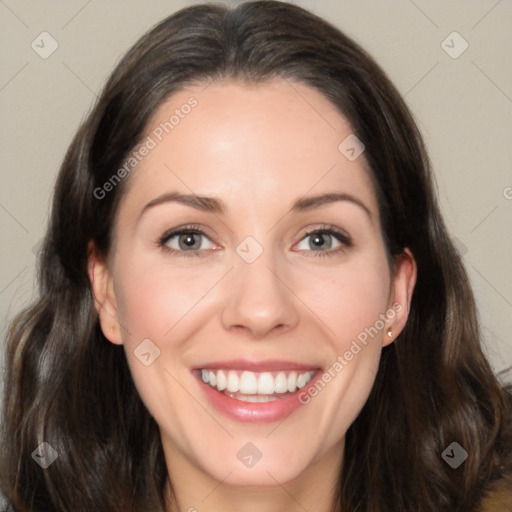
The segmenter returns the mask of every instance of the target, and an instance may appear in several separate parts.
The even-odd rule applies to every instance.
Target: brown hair
[[[102,257],[108,256],[115,215],[124,182],[99,201],[93,192],[107,181],[141,139],[151,114],[166,97],[189,83],[229,78],[257,84],[273,78],[297,80],[318,90],[336,106],[366,147],[365,154],[373,174],[387,251],[391,259],[408,246],[417,261],[418,275],[408,322],[396,342],[384,348],[376,381],[367,403],[347,433],[344,462],[340,472],[334,509],[346,512],[475,511],[487,487],[510,470],[512,448],[510,395],[501,388],[482,352],[474,298],[461,259],[449,237],[436,200],[428,157],[421,136],[407,107],[383,71],[363,49],[332,25],[297,6],[275,1],[255,1],[230,8],[213,4],[197,5],[178,11],[143,36],[117,65],[96,104],[74,138],[62,164],[54,192],[52,214],[40,258],[39,272],[40,298],[14,320],[8,336],[1,444],[1,485],[13,508],[20,511],[140,511],[164,509],[163,494],[167,473],[157,426],[138,396],[122,348],[107,342],[99,326],[87,270],[88,243],[92,240]],[[58,452],[58,460],[45,470],[33,461],[30,454],[44,440]],[[451,468],[440,455],[455,440],[470,454],[458,469]]]

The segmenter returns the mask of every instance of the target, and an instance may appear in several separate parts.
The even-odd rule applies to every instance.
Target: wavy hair
[[[39,259],[39,299],[15,318],[8,333],[1,441],[1,486],[14,511],[163,511],[167,473],[158,427],[137,394],[122,347],[108,343],[100,328],[87,269],[89,243],[93,242],[101,257],[107,258],[118,204],[129,177],[99,201],[93,191],[104,184],[141,140],[152,112],[172,93],[192,83],[231,79],[258,84],[276,78],[301,82],[316,89],[335,105],[363,143],[377,195],[387,253],[391,259],[408,246],[416,260],[418,271],[408,322],[396,341],[383,349],[376,381],[365,406],[347,432],[345,454],[332,509],[346,512],[477,511],[487,490],[508,475],[512,450],[510,394],[500,385],[482,351],[480,331],[474,298],[463,263],[449,236],[438,207],[428,154],[412,115],[395,87],[369,54],[337,28],[300,7],[277,1],[254,1],[233,8],[212,4],[197,5],[180,10],[154,27],[133,46],[115,68],[92,110],[79,128],[63,160],[54,191],[51,216]],[[442,451],[455,440],[470,453],[468,459],[455,471],[441,457]],[[58,452],[58,460],[45,470],[32,460],[31,453],[44,440]]]

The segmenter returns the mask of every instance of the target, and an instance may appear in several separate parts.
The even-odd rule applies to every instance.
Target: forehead
[[[138,209],[159,194],[177,191],[182,193],[221,197],[230,208],[276,208],[307,194],[316,194],[334,190],[357,195],[377,214],[373,189],[364,153],[352,162],[340,149],[340,145],[352,134],[351,126],[332,103],[319,92],[304,84],[280,79],[258,84],[250,84],[228,81],[209,84],[196,84],[175,92],[156,109],[149,122],[143,139],[150,148],[137,164],[129,179],[129,185],[123,201]]]

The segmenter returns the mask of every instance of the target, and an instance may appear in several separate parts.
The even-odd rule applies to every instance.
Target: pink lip
[[[307,371],[319,369],[317,366],[302,364],[289,361],[268,360],[264,361],[256,361],[239,359],[235,360],[212,362],[205,362],[204,365],[198,365],[193,369],[233,369],[246,370],[255,372],[276,371],[280,370],[301,371]]]
[[[322,370],[317,368],[315,374],[311,380],[307,385],[290,396],[269,402],[246,402],[234,399],[222,393],[215,390],[208,385],[203,383],[198,370],[192,372],[198,381],[200,387],[208,400],[213,407],[222,414],[237,421],[249,423],[267,423],[281,421],[303,405],[299,400],[299,395],[307,391],[309,387],[313,386],[316,380],[322,377]],[[284,369],[281,361],[278,369]],[[208,365],[207,368],[218,368]],[[220,368],[228,368],[221,364]],[[236,368],[244,369],[244,367],[236,366]],[[306,368],[313,370],[312,366]],[[270,368],[266,364],[265,369]],[[286,367],[288,370],[293,368]]]

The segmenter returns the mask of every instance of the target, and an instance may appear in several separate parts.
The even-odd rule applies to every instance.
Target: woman
[[[197,5],[177,12],[143,36],[118,65],[69,148],[56,185],[52,214],[40,261],[40,299],[14,321],[9,337],[4,405],[2,487],[14,510],[54,511],[230,510],[387,511],[509,511],[512,443],[510,394],[501,388],[481,350],[475,305],[467,276],[439,213],[425,147],[408,109],[382,70],[360,47],[329,24],[295,5],[265,1],[245,3],[233,9],[215,5]]]

